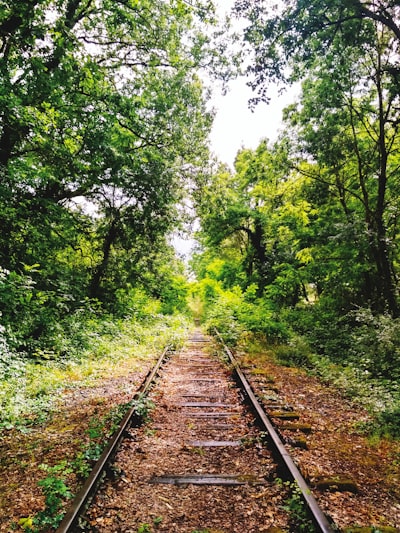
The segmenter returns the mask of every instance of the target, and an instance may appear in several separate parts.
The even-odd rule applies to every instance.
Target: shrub
[[[335,303],[328,298],[322,298],[317,303],[312,305],[306,304],[299,304],[293,308],[286,308],[281,311],[281,319],[297,334],[306,337],[311,349],[315,352],[320,355],[329,357],[332,361],[339,362],[345,361],[347,356],[349,347],[351,343],[351,326],[346,318],[339,314]]]
[[[372,433],[381,437],[390,437],[400,439],[400,406],[391,410],[385,410],[378,414],[372,424],[370,429]]]
[[[360,369],[367,373],[369,373],[375,377],[388,378],[392,380],[396,380],[400,378],[400,319],[394,319],[388,315],[374,315],[370,309],[365,309],[361,308],[356,311],[349,313],[347,316],[348,322],[352,321],[354,325],[351,332],[351,342],[348,355],[351,362]]]
[[[313,357],[308,343],[304,338],[296,335],[291,338],[287,344],[281,344],[275,348],[274,352],[279,362],[284,365],[288,366],[312,368],[314,367]]]
[[[243,332],[243,327],[240,323],[237,317],[237,310],[241,300],[240,296],[233,293],[227,292],[222,294],[212,307],[207,310],[206,330],[212,334],[215,328],[217,329],[227,343],[235,345]]]
[[[118,289],[116,292],[116,299],[112,311],[116,316],[124,318],[131,318],[141,320],[157,315],[161,309],[161,303],[158,301],[150,297],[143,289],[136,287],[128,286],[128,289]]]
[[[134,320],[111,320],[109,316],[97,317],[89,311],[85,314],[82,310],[82,322],[76,316],[72,329],[71,339],[65,338],[65,343],[69,342],[71,347],[75,344],[73,338],[76,333],[78,340],[73,351],[53,360],[45,359],[42,355],[34,360],[13,352],[8,346],[4,328],[0,328],[0,428],[24,427],[45,421],[57,396],[56,391],[61,387],[69,386],[79,380],[94,379],[110,365],[115,365],[117,361],[133,357],[138,363],[166,346],[179,347],[187,335],[189,323],[186,317],[172,316],[153,318],[151,324]],[[78,346],[86,342],[86,347],[78,351]]]
[[[276,318],[276,313],[271,307],[269,302],[262,299],[256,299],[252,291],[243,293],[240,287],[236,286],[231,290],[227,291],[219,290],[219,294],[213,301],[212,305],[209,304],[206,308],[206,325],[209,332],[213,327],[218,329],[227,342],[236,343],[244,331],[248,331],[254,333],[261,333],[270,343],[281,342],[285,342],[288,338],[288,331],[284,324]]]
[[[285,342],[289,339],[289,333],[285,325],[281,321],[277,319],[275,311],[270,306],[270,302],[260,299],[259,299],[251,303],[243,302],[237,312],[239,320],[243,325],[245,329],[251,332],[263,334],[270,343]]]

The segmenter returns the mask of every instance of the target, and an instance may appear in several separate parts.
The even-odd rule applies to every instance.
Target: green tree
[[[36,269],[33,290],[47,293],[45,306],[56,307],[63,299],[64,312],[78,307],[87,295],[110,299],[112,291],[135,277],[142,254],[162,242],[162,236],[176,226],[177,212],[175,205],[188,181],[207,156],[206,138],[211,124],[211,114],[205,110],[205,92],[195,72],[200,68],[216,71],[218,63],[228,72],[230,68],[228,58],[218,51],[209,28],[216,23],[212,2],[199,0],[194,2],[150,0],[132,1],[34,0],[30,2],[3,2],[0,8],[0,222],[3,230],[0,239],[0,266],[22,278],[25,274],[24,265],[41,265]]]
[[[263,99],[267,97],[266,87],[271,80],[289,82],[300,78],[317,57],[324,57],[334,41],[339,38],[343,49],[362,49],[363,44],[373,32],[373,27],[377,24],[387,30],[396,43],[396,48],[400,43],[399,8],[397,1],[385,0],[370,1],[354,0],[292,0],[272,5],[265,0],[236,0],[235,11],[248,21],[244,34],[244,39],[253,55],[253,61],[249,62],[248,72],[252,75],[253,87],[259,90],[259,98]],[[397,58],[392,56],[392,75],[397,79],[399,74]]]
[[[336,243],[336,255],[344,265],[350,261],[356,276],[348,274],[343,278],[359,289],[358,304],[370,304],[378,311],[382,312],[388,309],[395,317],[398,313],[395,265],[398,243],[390,236],[397,235],[397,202],[399,191],[396,177],[399,160],[399,114],[398,107],[399,95],[394,89],[391,77],[386,71],[393,50],[387,30],[376,28],[375,40],[364,44],[364,53],[347,51],[343,56],[338,49],[340,42],[334,43],[323,60],[316,61],[303,85],[302,97],[297,112],[294,107],[288,110],[288,115],[299,139],[301,150],[313,157],[317,165],[303,165],[303,173],[313,178],[321,188],[328,187],[328,192],[325,214],[329,217],[331,229],[328,238]],[[340,267],[336,272],[348,270],[348,266],[344,266],[344,270]]]
[[[310,219],[310,204],[299,194],[304,179],[293,175],[288,157],[288,143],[283,139],[271,147],[264,140],[256,150],[243,150],[238,153],[235,162],[235,174],[223,169],[210,176],[209,182],[199,188],[198,201],[198,211],[201,219],[203,240],[206,250],[216,248],[215,256],[225,260],[228,264],[220,268],[219,281],[230,279],[230,271],[242,272],[233,276],[231,288],[241,278],[240,286],[245,289],[254,282],[258,287],[258,295],[266,294],[278,302],[296,302],[302,291],[302,283],[297,256],[302,251],[300,235],[305,231]],[[238,269],[238,257],[242,268]],[[225,251],[230,249],[230,255]]]
[[[266,97],[268,83],[272,80],[303,80],[302,108],[298,114],[292,113],[292,124],[299,126],[295,134],[300,136],[302,153],[317,163],[316,167],[309,166],[310,176],[322,183],[326,183],[333,193],[332,201],[338,200],[344,216],[339,224],[346,225],[347,253],[337,237],[336,257],[350,258],[349,247],[352,238],[357,250],[354,256],[357,271],[363,279],[364,287],[358,282],[364,304],[368,299],[377,311],[388,310],[395,317],[399,312],[396,283],[396,240],[390,237],[396,234],[396,209],[398,192],[395,178],[398,164],[399,86],[398,54],[400,46],[398,19],[399,9],[397,2],[321,1],[305,2],[299,0],[268,10],[266,2],[237,2],[236,9],[251,20],[243,36],[255,54],[248,71],[258,92],[255,101]]]

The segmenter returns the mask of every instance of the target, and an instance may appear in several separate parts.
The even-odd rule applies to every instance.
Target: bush
[[[24,364],[23,359],[12,351],[9,345],[9,336],[5,327],[0,324],[0,381],[5,380],[11,376],[22,373]]]
[[[373,425],[373,433],[382,436],[391,437],[399,439],[400,437],[400,407],[398,407],[393,410],[387,410],[383,411],[377,415],[375,422]]]
[[[112,310],[115,315],[122,318],[130,318],[140,320],[146,319],[150,317],[153,317],[159,313],[161,309],[161,304],[159,301],[152,298],[144,291],[146,290],[136,287],[128,286],[128,289],[118,289],[116,292],[116,299]]]
[[[217,329],[227,343],[235,345],[238,341],[244,329],[239,320],[238,319],[238,310],[242,302],[242,297],[240,289],[236,289],[235,291],[229,291],[221,292],[217,300],[206,308],[206,328],[208,332],[212,333],[215,328]]]
[[[236,343],[244,331],[261,334],[271,343],[282,342],[286,342],[289,336],[287,328],[281,321],[277,320],[275,311],[270,307],[270,303],[264,300],[255,298],[252,289],[250,293],[243,293],[240,287],[236,286],[231,291],[223,291],[220,287],[218,295],[213,297],[212,303],[209,302],[206,308],[206,326],[209,331],[213,328],[217,328],[227,342]]]
[[[138,363],[160,351],[167,345],[179,347],[187,335],[189,324],[186,318],[177,316],[159,317],[150,324],[133,320],[111,320],[109,316],[97,317],[89,312],[85,315],[82,310],[82,319],[75,317],[76,322],[73,327],[78,340],[76,345],[87,342],[86,348],[67,355],[49,360],[38,356],[35,360],[15,353],[9,348],[3,334],[6,329],[0,327],[0,428],[22,427],[39,423],[45,420],[58,396],[57,391],[60,387],[64,388],[80,380],[95,379],[118,361],[133,357]],[[73,346],[75,341],[72,337],[69,341]]]
[[[351,327],[347,318],[340,315],[337,309],[336,303],[328,298],[322,298],[315,304],[299,304],[293,308],[286,308],[281,311],[281,319],[285,323],[297,334],[305,337],[310,345],[311,350],[320,355],[328,357],[333,361],[340,363],[346,360],[351,342]]]
[[[348,321],[353,323],[350,337],[351,339],[348,355],[350,362],[362,371],[376,377],[393,380],[395,381],[400,379],[400,319],[394,319],[388,315],[374,315],[370,309],[365,309],[361,308],[356,311],[349,313],[346,317]]]
[[[322,298],[316,305],[300,305],[293,309],[287,309],[282,312],[282,319],[291,326],[295,332],[306,337],[312,350],[319,355],[328,357],[331,361],[346,365],[350,365],[359,371],[375,378],[386,379],[393,381],[400,379],[400,319],[394,319],[388,315],[377,315],[367,308],[360,308],[341,315],[333,302],[326,298]]]
[[[286,342],[290,336],[287,328],[281,321],[277,320],[275,311],[270,308],[269,302],[259,299],[252,303],[243,302],[237,312],[239,321],[242,323],[245,329],[253,333],[259,333],[263,334],[269,343]]]
[[[298,367],[313,368],[314,366],[313,356],[311,352],[310,347],[306,340],[302,337],[298,336],[294,336],[286,345],[284,344],[280,345],[275,348],[274,352],[278,360],[282,365]]]

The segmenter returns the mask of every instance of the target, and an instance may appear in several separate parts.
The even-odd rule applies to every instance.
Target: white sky
[[[220,161],[224,162],[232,167],[237,152],[242,148],[248,148],[255,149],[263,138],[273,141],[277,138],[281,125],[282,111],[286,106],[293,102],[297,91],[293,88],[286,91],[279,96],[277,88],[272,87],[267,91],[271,99],[269,104],[258,104],[253,112],[249,109],[248,102],[254,95],[250,87],[246,86],[246,79],[243,77],[229,83],[229,93],[222,95],[216,88],[212,103],[217,112],[210,138],[211,148]],[[236,0],[214,0],[219,14],[222,17],[231,10]],[[245,25],[242,21],[233,19],[234,25],[238,32]]]
[[[253,112],[249,109],[248,102],[254,94],[251,89],[247,86],[244,77],[229,83],[230,90],[226,95],[216,94],[213,99],[213,104],[217,111],[210,138],[210,147],[219,160],[233,166],[233,162],[238,151],[241,147],[255,149],[264,137],[273,142],[277,137],[281,127],[282,110],[295,100],[295,89],[290,89],[279,96],[276,88],[272,87],[269,92],[271,99],[270,104],[258,104]]]

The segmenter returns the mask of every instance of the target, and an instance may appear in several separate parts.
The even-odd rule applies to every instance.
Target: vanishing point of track
[[[223,531],[227,533],[272,531],[280,527],[287,531],[288,517],[282,512],[283,494],[276,481],[281,478],[294,482],[300,491],[306,508],[317,532],[328,533],[333,532],[330,523],[319,507],[310,490],[257,399],[229,349],[223,346],[227,362],[223,363],[210,349],[210,340],[197,331],[189,340],[181,351],[174,353],[164,352],[136,395],[137,400],[148,395],[156,407],[151,414],[151,425],[138,429],[139,421],[134,407],[125,417],[58,529],[57,533],[88,531],[102,533],[137,532],[141,524],[157,523],[157,531],[183,533],[202,530]]]

